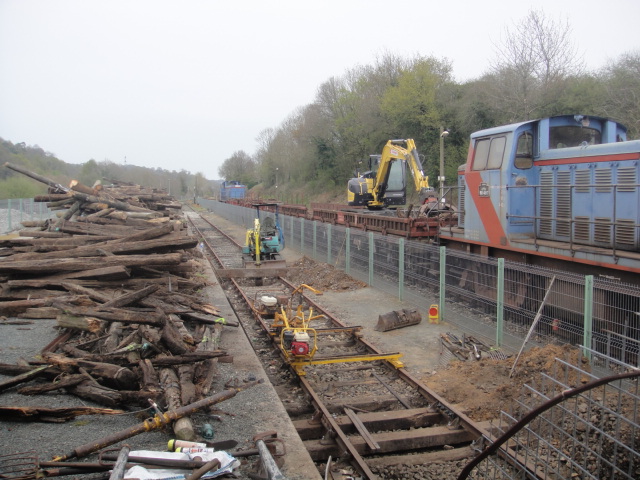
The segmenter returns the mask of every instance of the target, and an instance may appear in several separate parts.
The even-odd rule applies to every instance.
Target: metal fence
[[[640,425],[637,420],[640,409],[640,391],[638,381],[616,380],[568,399],[541,412],[501,446],[502,454],[507,447],[518,455],[507,455],[513,460],[507,464],[504,455],[491,455],[478,465],[468,478],[488,480],[550,478],[566,479],[573,478],[600,480],[611,479],[638,479],[640,474]],[[489,443],[507,432],[529,412],[555,397],[569,391],[579,385],[596,380],[606,375],[599,370],[622,372],[630,370],[631,366],[611,359],[594,350],[590,350],[592,360],[589,370],[582,368],[574,360],[555,358],[554,367],[549,373],[541,373],[536,382],[524,386],[522,394],[515,402],[510,412],[502,412],[491,430],[493,438],[484,440]]]
[[[584,276],[457,251],[417,241],[283,215],[279,219],[285,235],[285,245],[317,261],[327,263],[376,288],[396,296],[408,305],[427,313],[435,304],[439,311],[439,318],[457,326],[463,331],[486,338],[497,347],[515,351],[521,347],[525,337],[529,345],[543,345],[551,343],[585,344],[584,353],[589,359],[592,350],[634,366],[639,366],[638,356],[640,333],[640,288],[608,279]],[[201,199],[200,204],[215,213],[235,223],[251,228],[255,214],[253,209]]]
[[[56,214],[48,208],[44,202],[35,202],[33,198],[28,198],[24,199],[14,199],[0,200],[0,234],[5,234],[23,228],[22,222],[27,221],[43,221],[52,217]]]

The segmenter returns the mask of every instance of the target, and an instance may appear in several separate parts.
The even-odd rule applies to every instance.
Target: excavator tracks
[[[187,217],[194,232],[202,238],[201,245],[218,276],[232,306],[307,449],[325,478],[346,478],[330,474],[337,469],[351,471],[356,478],[388,478],[383,472],[395,465],[409,465],[465,459],[473,456],[473,442],[488,434],[488,424],[475,423],[426,387],[402,367],[401,352],[382,352],[366,341],[358,326],[346,325],[317,303],[318,294],[312,289],[290,284],[284,277],[272,277],[229,275],[223,273],[241,268],[241,246],[231,237],[222,232],[206,217],[190,212]],[[262,302],[271,299],[287,300],[295,313],[295,306],[302,305],[297,316],[310,320],[306,323],[317,351],[311,358],[291,357],[283,327],[276,328],[272,310],[267,312]]]

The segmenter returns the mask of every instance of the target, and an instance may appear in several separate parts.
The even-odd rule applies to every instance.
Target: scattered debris
[[[506,354],[498,349],[491,347],[480,340],[473,336],[463,335],[461,339],[452,333],[448,332],[445,334],[441,334],[441,344],[459,360],[474,360],[478,361],[484,357],[503,359],[507,358]]]

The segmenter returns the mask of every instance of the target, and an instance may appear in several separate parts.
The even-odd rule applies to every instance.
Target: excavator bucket
[[[393,311],[380,315],[378,322],[374,330],[382,332],[418,324],[422,321],[421,313],[416,310],[403,309],[399,311]]]

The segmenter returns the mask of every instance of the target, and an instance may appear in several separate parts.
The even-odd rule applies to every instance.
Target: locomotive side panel
[[[640,241],[638,206],[640,202],[638,183],[640,167],[640,140],[620,143],[567,148],[562,158],[545,159],[544,155],[536,163],[540,169],[538,237],[542,239],[567,242],[604,248],[639,251]]]
[[[488,255],[502,256],[508,251],[527,253],[539,258],[555,259],[624,271],[640,272],[640,141],[626,141],[626,128],[605,118],[566,115],[493,128],[472,134],[466,165],[459,170],[458,187],[458,229],[443,229],[440,236],[444,244],[462,243],[468,245],[468,250],[483,252]]]

